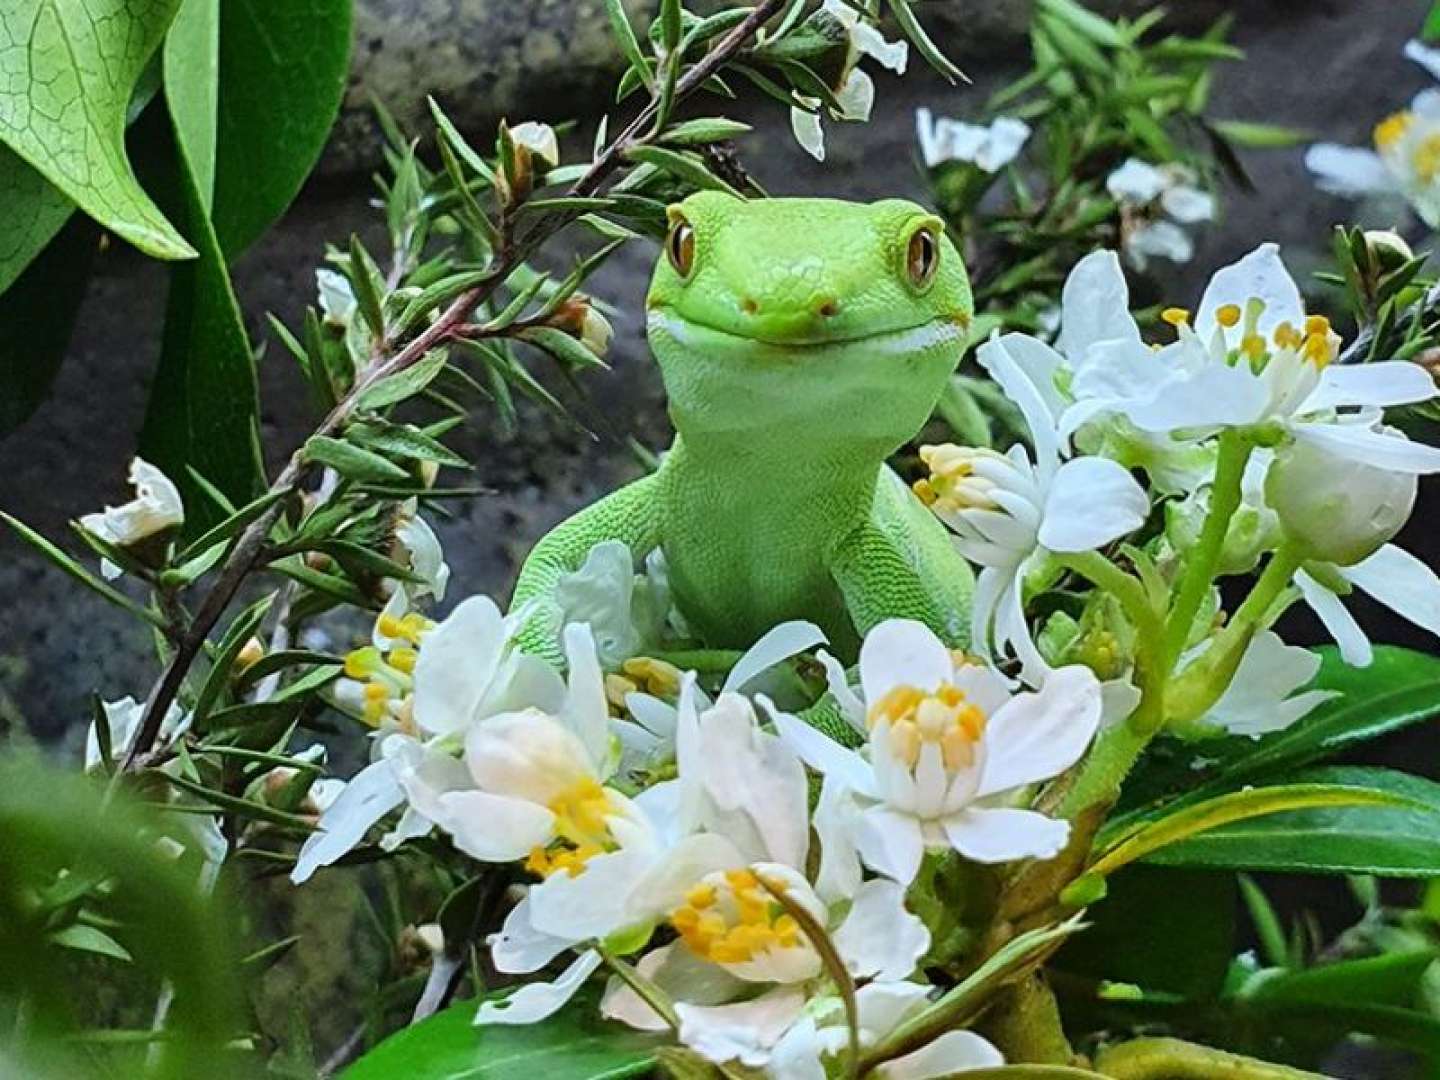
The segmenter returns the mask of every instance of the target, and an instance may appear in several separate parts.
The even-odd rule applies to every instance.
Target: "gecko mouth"
[[[802,354],[862,345],[872,351],[890,354],[909,354],[945,343],[964,341],[966,330],[954,319],[936,318],[907,327],[894,327],[859,335],[843,336],[812,334],[769,335],[741,332],[690,319],[667,307],[651,308],[648,318],[648,327],[651,332],[659,330],[683,345],[747,347],[762,346],[768,351]]]

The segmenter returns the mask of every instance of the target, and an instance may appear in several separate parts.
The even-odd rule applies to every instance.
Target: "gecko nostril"
[[[758,303],[752,298],[747,296],[742,298],[740,305],[741,309],[745,314],[752,315],[756,314],[758,310]]]
[[[839,302],[833,299],[827,299],[818,305],[815,310],[818,315],[824,318],[832,318],[839,314],[840,308]]]

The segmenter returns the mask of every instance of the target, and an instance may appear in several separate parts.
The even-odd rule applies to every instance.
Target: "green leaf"
[[[165,621],[158,613],[139,604],[86,569],[46,538],[5,512],[0,510],[0,521],[8,525],[24,540],[36,549],[60,570],[94,591],[111,603],[160,629],[165,628]]]
[[[1440,0],[1436,1],[1427,14],[1421,30],[1421,38],[1428,43],[1433,43],[1440,39]]]
[[[686,120],[671,127],[661,137],[661,141],[673,145],[698,145],[733,139],[752,130],[751,126],[742,122],[721,117]]]
[[[306,459],[328,466],[347,479],[384,482],[409,479],[409,472],[378,454],[343,440],[327,436],[316,435],[311,437],[305,445],[304,452]]]
[[[347,438],[356,443],[394,456],[421,461],[432,461],[444,466],[467,469],[471,467],[465,459],[434,438],[410,425],[403,425],[377,420],[355,424],[346,430]]]
[[[647,87],[653,86],[653,73],[631,25],[622,0],[604,0],[612,31],[623,55],[630,67],[635,71]]]
[[[1381,876],[1440,877],[1440,784],[1393,770],[1353,767],[1329,767],[1302,774],[1296,786],[1315,786],[1371,792],[1375,798],[1367,805],[1324,806],[1223,823],[1148,855],[1147,861],[1158,865],[1218,869],[1265,870],[1335,874],[1371,873]]]
[[[563,1011],[540,1023],[522,1026],[474,1026],[476,1001],[463,1001],[421,1022],[405,1028],[380,1043],[342,1074],[344,1080],[391,1080],[402,1075],[410,1080],[585,1080],[613,1080],[649,1074],[656,1049],[668,1040],[599,1018],[597,993],[583,991]]]
[[[722,191],[743,199],[743,195],[721,178],[716,175],[697,157],[677,151],[655,146],[635,146],[624,152],[627,159],[640,163],[653,165],[674,177],[699,189]]]
[[[141,434],[141,453],[178,481],[188,508],[206,505],[191,498],[197,490],[189,470],[199,471],[234,503],[248,503],[264,485],[258,434],[258,392],[255,359],[219,245],[188,162],[188,151],[182,144],[178,156],[178,199],[184,227],[200,251],[199,259],[172,268],[161,355],[155,374]],[[197,532],[218,520],[217,514],[197,509],[187,515],[186,531]]]
[[[236,510],[188,545],[175,558],[176,564],[186,562],[205,552],[213,546],[231,538],[260,516],[272,505],[287,493],[282,490],[272,490]]]
[[[440,373],[446,365],[446,353],[444,349],[436,349],[406,369],[379,381],[370,386],[359,395],[358,404],[361,409],[377,409],[403,401],[423,391]]]
[[[70,339],[74,317],[84,296],[98,244],[98,228],[87,217],[75,216],[0,296],[0,437],[19,426],[43,402],[57,373]],[[8,201],[0,178],[0,206],[24,206]],[[4,290],[4,254],[0,252],[0,290]],[[10,229],[0,229],[0,246],[10,237]],[[0,150],[0,172],[8,151]],[[15,232],[24,232],[23,223]]]
[[[235,662],[248,641],[255,634],[278,594],[271,593],[258,599],[234,618],[216,647],[211,664],[192,710],[197,725],[203,730],[208,726],[209,718],[235,674]]]
[[[1273,124],[1238,120],[1211,121],[1210,126],[1221,136],[1233,144],[1249,148],[1285,148],[1312,141],[1314,133],[1302,129]]]
[[[199,200],[208,216],[212,209],[215,184],[219,75],[219,44],[220,0],[183,0],[163,46],[164,82],[166,101],[178,140],[189,163]]]
[[[969,81],[964,73],[942,53],[920,24],[911,7],[912,0],[889,0],[891,10],[905,35],[932,67],[950,81],[960,80]]]
[[[352,36],[353,0],[222,0],[220,7],[220,72],[214,228],[221,247],[230,259],[253,242],[291,203],[325,146],[346,87]]]
[[[75,209],[74,203],[25,161],[4,145],[0,145],[0,203],[11,211],[10,221],[0,235],[0,294],[4,293],[62,228]]]
[[[1109,879],[1106,896],[1086,909],[1087,930],[1068,941],[1052,962],[1058,970],[1110,981],[1132,983],[1148,991],[1170,992],[1201,1000],[1215,998],[1222,988],[1234,951],[1236,920],[1234,875],[1135,865],[1126,868]]]
[[[146,64],[161,41],[181,0],[70,0],[8,0],[0,15],[0,36],[9,46],[0,52],[0,143],[6,144],[88,214],[126,240],[157,258],[191,258],[196,254],[140,187],[125,154],[124,139],[128,104]]]
[[[603,361],[593,353],[577,339],[563,331],[552,327],[537,326],[524,328],[516,332],[516,338],[544,350],[565,367],[579,369],[589,367],[604,366]]]
[[[1165,808],[1150,820],[1130,824],[1124,829],[1103,830],[1096,846],[1103,853],[1087,872],[1103,876],[1139,859],[1154,855],[1184,840],[1231,825],[1291,810],[1386,806],[1392,810],[1398,806],[1413,808],[1413,800],[1404,795],[1371,785],[1361,776],[1353,780],[1327,779],[1254,788],[1224,794],[1177,809]],[[1174,862],[1159,855],[1153,860],[1178,865],[1212,865],[1205,862]],[[1440,827],[1439,818],[1433,824]]]
[[[53,943],[69,949],[93,953],[128,962],[132,959],[131,954],[110,935],[92,926],[81,924],[72,924],[49,935],[49,940]]]
[[[1186,800],[1205,798],[1263,779],[1289,777],[1297,768],[1331,757],[1356,744],[1383,736],[1440,714],[1440,657],[1394,646],[1376,646],[1372,665],[1362,669],[1345,664],[1334,647],[1320,648],[1321,667],[1309,689],[1334,690],[1338,695],[1287,729],[1255,740],[1242,736],[1188,744],[1178,756],[1145,760],[1125,788],[1128,802],[1150,800],[1170,790],[1184,791]],[[1197,769],[1196,757],[1209,764]]]

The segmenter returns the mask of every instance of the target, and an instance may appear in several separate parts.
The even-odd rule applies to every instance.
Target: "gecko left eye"
[[[916,229],[909,239],[906,258],[906,272],[912,286],[916,288],[925,288],[934,278],[940,261],[940,247],[938,235],[933,227],[927,225]]]
[[[688,277],[693,265],[695,241],[693,226],[683,217],[675,213],[673,223],[665,244],[666,253],[672,266],[682,279]]]

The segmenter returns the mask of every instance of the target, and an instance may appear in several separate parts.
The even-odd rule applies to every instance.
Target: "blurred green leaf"
[[[207,215],[211,213],[216,179],[216,148],[219,78],[219,38],[220,0],[182,0],[163,47],[164,86],[167,105],[175,128],[177,141],[185,153],[200,203]]]
[[[409,479],[409,475],[404,469],[378,454],[343,440],[317,434],[307,441],[304,451],[305,459],[334,468],[340,475],[352,480],[384,482]]]
[[[192,258],[196,253],[141,188],[127,160],[124,143],[127,108],[145,65],[160,43],[178,7],[180,0],[89,0],[85,3],[56,4],[49,0],[10,0],[0,12],[0,34],[10,45],[6,79],[0,81],[0,139],[92,217],[124,239],[159,259]],[[49,195],[38,195],[37,211],[57,213]],[[26,206],[11,209],[20,219],[29,218]],[[32,199],[38,190],[30,183]]]
[[[400,1031],[379,1044],[343,1073],[343,1080],[391,1080],[402,1075],[410,1080],[564,1080],[614,1080],[651,1073],[654,1050],[666,1040],[600,1018],[596,993],[583,991],[560,1013],[535,1025],[475,1027],[476,1001],[464,1001]]]
[[[1440,784],[1394,770],[1354,767],[1328,767],[1296,776],[1296,787],[1336,787],[1354,792],[1369,791],[1380,797],[1406,800],[1406,805],[1331,805],[1225,822],[1148,854],[1147,862],[1168,866],[1340,874],[1370,873],[1381,876],[1440,877]]]
[[[214,229],[221,248],[229,259],[250,245],[290,204],[317,161],[328,138],[345,89],[352,36],[353,0],[219,0],[219,82]]]
[[[1307,130],[1274,124],[1237,120],[1211,121],[1211,127],[1219,134],[1233,144],[1247,148],[1268,149],[1296,146],[1313,140],[1315,135]]]

